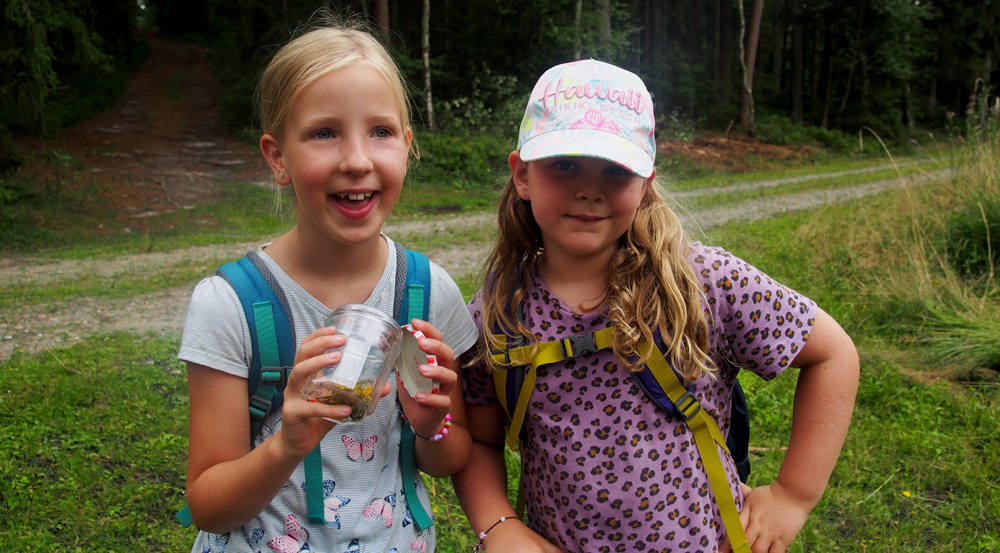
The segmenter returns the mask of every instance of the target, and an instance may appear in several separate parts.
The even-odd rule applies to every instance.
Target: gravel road
[[[21,312],[0,311],[0,359],[8,358],[15,351],[34,352],[54,347],[95,334],[119,330],[141,333],[154,332],[164,336],[178,334],[182,329],[187,306],[193,284],[124,299],[85,297],[66,302],[41,303]],[[32,257],[0,258],[0,285],[9,290],[11,286],[24,283],[44,283],[57,279],[69,279],[76,275],[98,276],[111,279],[116,275],[152,270],[185,261],[235,259],[256,247],[256,242],[192,247],[174,251],[120,256],[113,259],[55,261]],[[923,176],[904,180],[890,179],[823,190],[814,190],[764,198],[682,214],[686,226],[696,233],[737,219],[755,221],[781,213],[864,197],[907,183],[914,185],[922,183],[933,177]],[[388,236],[403,238],[490,225],[496,214],[490,213],[430,217],[386,226]],[[455,276],[465,275],[477,271],[486,253],[485,247],[470,246],[426,251],[429,257]],[[779,181],[740,182],[709,189],[680,191],[674,194],[681,200],[699,195],[751,190],[776,186],[797,180],[783,179]],[[817,176],[796,177],[800,182]],[[944,177],[945,172],[933,176]]]

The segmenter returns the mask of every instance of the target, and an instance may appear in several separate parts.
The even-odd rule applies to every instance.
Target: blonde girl
[[[416,439],[416,467],[434,476],[451,475],[465,464],[470,452],[456,359],[476,341],[475,329],[456,285],[441,268],[432,263],[429,320],[413,322],[427,337],[419,342],[425,352],[436,355],[441,366],[422,365],[421,373],[442,383],[438,394],[397,394],[397,379],[391,378],[375,413],[356,425],[337,425],[329,420],[348,416],[352,407],[307,402],[301,392],[314,373],[339,361],[340,352],[326,353],[345,344],[345,338],[322,324],[334,307],[359,302],[392,314],[396,265],[395,244],[380,231],[400,194],[412,141],[406,95],[396,67],[380,44],[364,31],[346,28],[321,28],[301,35],[278,51],[264,73],[259,90],[263,134],[259,145],[278,185],[293,188],[298,225],[255,252],[286,298],[296,336],[307,336],[298,348],[280,409],[270,413],[253,445],[249,441],[247,377],[253,353],[247,320],[233,288],[219,276],[203,280],[193,293],[179,357],[187,362],[190,393],[190,430],[187,496],[192,517],[201,530],[192,552],[308,551],[387,551],[434,550],[434,529],[418,530],[404,497],[399,448],[403,413],[418,435],[439,440]],[[308,520],[303,458],[321,443],[324,520]],[[414,481],[422,508],[430,513],[428,495],[419,476]],[[453,422],[449,433],[444,431],[449,411]]]
[[[735,501],[752,552],[782,552],[792,542],[824,491],[849,426],[858,377],[858,361],[853,344],[838,324],[809,300],[723,250],[689,241],[656,185],[653,105],[643,82],[632,73],[599,61],[585,60],[548,69],[533,89],[521,127],[518,149],[508,156],[512,175],[499,200],[498,241],[487,259],[485,285],[468,307],[481,331],[478,354],[462,374],[473,446],[470,464],[454,477],[456,492],[485,551],[714,551],[730,549],[717,501]],[[729,487],[710,489],[702,455],[684,421],[650,402],[637,380],[652,352],[639,344],[655,344],[666,353],[676,373],[724,435],[728,433],[732,389],[740,368],[770,380],[790,366],[800,368],[788,453],[775,482],[752,490],[741,486],[730,454],[718,446]],[[504,355],[492,355],[519,340],[539,352],[538,344],[586,335],[613,326],[609,347],[538,367],[521,433],[526,524],[519,521],[507,499],[507,476],[503,458],[505,412],[499,403],[493,369],[506,369]]]

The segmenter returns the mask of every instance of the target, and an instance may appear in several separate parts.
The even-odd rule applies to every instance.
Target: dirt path
[[[60,149],[82,161],[88,169],[87,176],[114,190],[115,201],[138,226],[140,219],[179,209],[188,209],[201,202],[221,199],[225,196],[215,182],[219,179],[266,183],[260,158],[253,148],[229,135],[217,122],[214,83],[209,50],[205,47],[146,37],[153,52],[115,107],[50,139],[30,138],[23,139],[22,152],[28,154]],[[35,160],[21,169],[23,173],[45,176],[48,162],[45,156],[34,156]]]
[[[169,210],[189,208],[199,202],[216,200],[221,193],[213,182],[219,178],[268,186],[269,180],[254,150],[226,135],[215,121],[214,93],[208,51],[200,47],[149,38],[154,53],[116,108],[61,135],[55,140],[29,142],[28,148],[62,148],[83,160],[92,171],[118,189],[131,217],[139,220]],[[85,297],[69,301],[38,304],[23,312],[0,311],[0,360],[18,351],[38,352],[96,334],[119,330],[176,335],[181,331],[193,284],[124,299]],[[32,257],[0,258],[0,288],[23,283],[41,284],[83,275],[112,279],[119,274],[139,274],[187,261],[235,259],[258,245],[254,242],[193,247],[170,252],[129,255],[112,259],[55,261]],[[813,191],[757,200],[683,215],[688,228],[705,230],[735,219],[756,220],[781,212],[802,209],[873,194],[901,184],[894,179],[819,191]],[[408,236],[442,234],[491,225],[496,214],[482,213],[430,217],[387,225],[386,233],[405,242]],[[428,251],[428,256],[455,277],[476,272],[487,251],[484,246],[473,245]],[[722,187],[674,192],[681,199],[712,193],[751,190],[818,178],[880,169],[876,168],[767,181],[735,183]],[[182,101],[170,98],[169,89],[179,89]]]
[[[193,286],[184,286],[124,299],[83,298],[67,302],[35,305],[30,312],[0,313],[0,360],[8,357],[16,350],[32,352],[70,342],[91,335],[118,330],[124,330],[142,333],[151,331],[164,335],[177,334],[182,330],[187,306]],[[0,286],[7,287],[16,282],[42,283],[55,278],[63,279],[84,274],[110,277],[121,272],[146,271],[186,260],[213,259],[235,259],[255,247],[256,243],[194,247],[165,253],[154,253],[123,256],[112,260],[50,261],[28,258],[0,260]],[[828,190],[809,191],[683,214],[685,227],[696,233],[738,219],[749,221],[759,220],[779,213],[809,208],[871,195],[901,185],[897,179],[874,182]],[[495,216],[492,212],[468,215],[450,216],[386,226],[386,234],[401,238],[410,235],[489,225]],[[431,259],[456,276],[474,273],[487,253],[487,247],[472,245],[426,252]],[[915,177],[908,182],[915,185],[927,181],[927,177]],[[739,183],[745,187],[752,183]]]

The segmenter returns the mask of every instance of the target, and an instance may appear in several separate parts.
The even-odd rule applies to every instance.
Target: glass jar
[[[361,304],[344,304],[335,309],[327,319],[324,325],[336,327],[337,333],[347,335],[347,344],[329,351],[340,351],[342,356],[338,364],[325,368],[315,374],[313,380],[302,389],[307,400],[332,405],[348,405],[352,407],[352,414],[336,422],[344,423],[359,422],[374,412],[390,373],[400,353],[403,331],[396,321],[377,309]]]

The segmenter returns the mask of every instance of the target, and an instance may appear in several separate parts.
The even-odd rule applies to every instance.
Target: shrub
[[[413,178],[424,182],[429,181],[439,185],[444,184],[460,190],[479,190],[491,188],[507,168],[506,159],[514,145],[502,138],[486,134],[444,133],[421,133],[416,140],[420,151],[420,162],[414,167]]]
[[[449,101],[440,102],[436,105],[440,126],[450,132],[466,134],[493,134],[511,140],[516,140],[520,122],[524,113],[525,97],[520,93],[517,78],[512,76],[494,75],[488,66],[484,64],[480,73],[469,82],[467,95],[457,97]]]
[[[817,127],[795,125],[788,117],[780,115],[764,115],[757,118],[756,122],[757,136],[763,142],[786,145],[817,145],[831,150],[845,152],[857,147],[854,138],[839,131]],[[866,148],[874,147],[866,145]]]
[[[981,194],[976,200],[968,203],[949,218],[944,229],[949,261],[953,268],[964,276],[977,277],[989,274],[997,266],[1000,259],[1000,198],[991,195]]]
[[[24,160],[18,151],[12,135],[5,125],[0,122],[0,178],[7,176],[13,175],[17,168],[24,163]],[[0,184],[0,202],[3,202],[5,198],[2,184]]]

